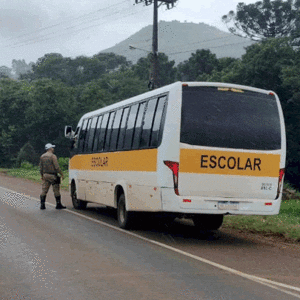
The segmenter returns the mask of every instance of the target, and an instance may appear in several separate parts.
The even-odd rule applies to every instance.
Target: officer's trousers
[[[42,191],[41,196],[46,196],[51,185],[52,185],[55,198],[60,196],[60,185],[57,181],[57,176],[52,174],[43,174],[43,176]]]

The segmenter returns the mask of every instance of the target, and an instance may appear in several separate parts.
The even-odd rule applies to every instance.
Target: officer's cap
[[[48,150],[51,148],[54,148],[56,146],[50,143],[48,143],[45,145],[45,149]]]

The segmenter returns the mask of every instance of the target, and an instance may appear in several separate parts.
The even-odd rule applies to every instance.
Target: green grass
[[[287,200],[282,202],[281,207],[279,215],[271,216],[229,216],[224,218],[224,222],[223,227],[227,228],[231,228],[238,229],[255,233],[263,233],[261,234],[283,237],[289,240],[300,242],[300,200]]]
[[[33,167],[32,169],[16,168],[10,169],[0,169],[0,173],[1,172],[5,173],[11,176],[28,179],[32,181],[42,183],[42,182],[39,170],[37,167]],[[64,179],[61,184],[61,188],[64,189],[68,189],[68,181],[69,183],[68,172],[66,171],[64,171],[64,175],[65,175]]]

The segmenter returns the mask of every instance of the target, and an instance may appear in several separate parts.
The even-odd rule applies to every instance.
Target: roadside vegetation
[[[230,228],[237,229],[243,231],[247,231],[253,233],[259,233],[268,236],[274,236],[283,238],[287,240],[300,243],[300,202],[299,198],[295,199],[291,199],[282,201],[281,207],[279,215],[271,216],[228,216],[224,218],[223,228]]]
[[[36,182],[41,183],[41,178],[39,168],[38,166],[35,166],[30,163],[26,161],[24,161],[19,168],[0,168],[0,172],[15,177],[27,179]],[[62,180],[61,184],[61,188],[64,189],[68,189],[68,183],[69,179],[68,174],[68,158],[59,158],[58,160],[60,167],[62,170],[64,174],[64,180]]]

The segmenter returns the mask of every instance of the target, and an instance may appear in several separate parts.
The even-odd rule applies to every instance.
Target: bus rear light
[[[178,162],[168,161],[164,161],[164,164],[171,170],[173,175],[174,189],[176,195],[179,195],[178,186],[179,167],[179,163]]]
[[[278,199],[282,188],[283,180],[285,172],[285,171],[284,167],[283,169],[280,169],[279,172],[279,177],[278,184],[277,195],[275,199]]]
[[[272,206],[272,203],[271,202],[267,202],[266,201],[265,206]]]
[[[283,177],[285,173],[285,169],[280,169],[279,174],[279,182],[281,183],[283,179]]]

